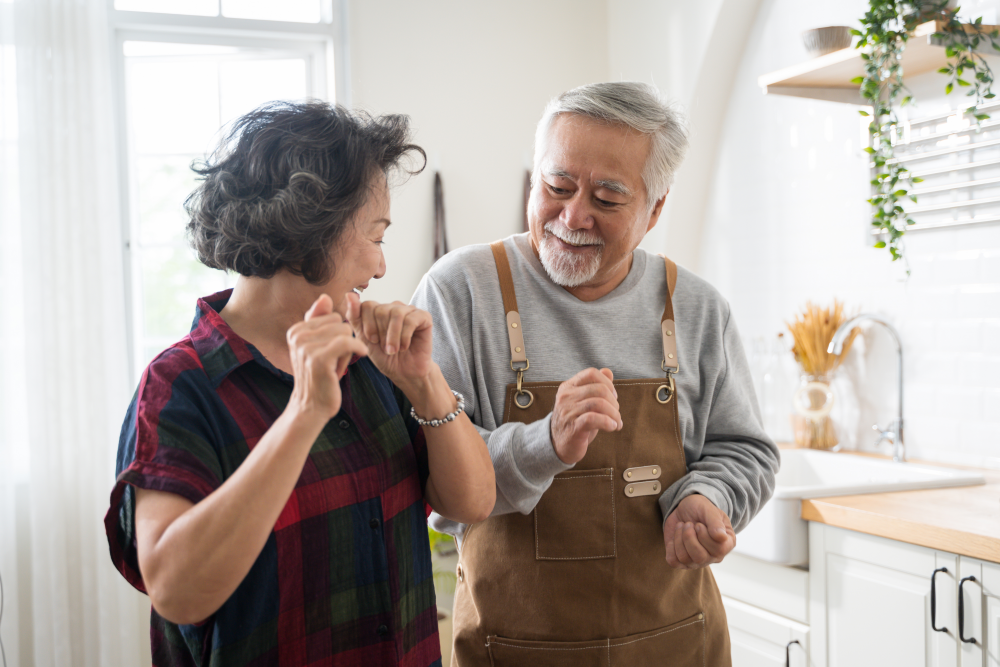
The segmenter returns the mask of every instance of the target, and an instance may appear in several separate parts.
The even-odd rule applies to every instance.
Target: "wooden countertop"
[[[802,501],[801,515],[803,519],[993,562],[1000,563],[1000,471],[979,469],[988,482],[984,485],[926,490],[821,498]],[[844,453],[848,455],[875,456],[870,454]],[[945,464],[925,462],[929,465],[941,466]],[[962,466],[946,466],[968,469]]]

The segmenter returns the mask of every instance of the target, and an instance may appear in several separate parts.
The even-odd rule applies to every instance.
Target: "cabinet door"
[[[727,616],[732,647],[733,667],[785,667],[787,658],[789,667],[809,667],[808,652],[808,626],[739,601],[723,597]]]
[[[968,580],[962,587],[962,601],[964,621],[963,634],[965,639],[976,639],[975,643],[961,642],[961,667],[1000,667],[1000,565],[964,557],[960,557],[960,578],[975,577],[975,580]]]
[[[959,558],[959,572],[960,592],[957,596],[958,604],[962,610],[961,627],[956,619],[956,634],[959,638],[960,667],[983,667],[984,663],[983,648],[985,639],[983,610],[985,603],[983,592],[983,570],[981,561],[968,558]],[[957,631],[961,629],[961,634]],[[966,641],[962,641],[963,636]]]
[[[958,664],[957,619],[955,614],[957,559],[955,555],[852,532],[823,526],[821,563],[811,561],[811,575],[821,577],[822,586],[812,586],[812,591],[823,599],[823,632],[818,643],[829,667],[881,667],[887,665],[954,667]],[[947,627],[947,631],[938,632],[931,628],[931,578],[934,571],[943,567],[948,571],[938,572],[935,582],[935,620],[938,628]],[[818,618],[812,618],[813,631],[817,632]]]

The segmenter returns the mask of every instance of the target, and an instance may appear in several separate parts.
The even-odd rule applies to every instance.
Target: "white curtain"
[[[111,565],[102,523],[112,485],[118,432],[132,390],[128,379],[122,241],[111,52],[106,0],[0,0],[3,48],[0,58],[0,316],[0,572],[4,586],[4,608],[0,626],[7,667],[130,667],[149,664],[147,601],[124,582]]]

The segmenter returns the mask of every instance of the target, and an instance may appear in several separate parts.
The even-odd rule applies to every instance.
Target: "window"
[[[233,285],[236,277],[202,266],[186,243],[184,200],[196,186],[196,174],[189,169],[193,161],[204,159],[235,119],[266,102],[275,100],[336,99],[334,69],[332,6],[323,6],[320,0],[297,0],[280,3],[246,0],[196,0],[117,0],[112,13],[119,50],[119,75],[124,204],[127,215],[124,236],[133,377],[137,377],[154,356],[189,332],[196,299]]]

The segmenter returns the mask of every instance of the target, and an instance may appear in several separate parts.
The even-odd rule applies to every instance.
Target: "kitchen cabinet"
[[[734,667],[797,665],[812,667],[1000,667],[1000,564],[810,521],[809,526],[809,570],[770,563],[734,553],[712,569],[719,586],[728,616]]]
[[[732,647],[733,667],[808,667],[809,628],[804,624],[782,617],[749,604],[723,596],[723,600],[726,611]]]
[[[1000,667],[996,649],[1000,646],[1000,566],[972,558],[816,523],[810,523],[810,606],[811,656],[816,667],[859,667],[883,665],[942,667]],[[960,637],[959,586],[962,590]],[[961,638],[977,640],[964,643]]]
[[[961,557],[959,563],[960,601],[962,622],[959,642],[961,667],[1000,667],[1000,565],[970,558]]]
[[[808,667],[810,643],[808,620],[808,598],[809,572],[801,568],[778,565],[733,552],[721,563],[712,566],[712,572],[722,593],[729,627],[734,667]]]

